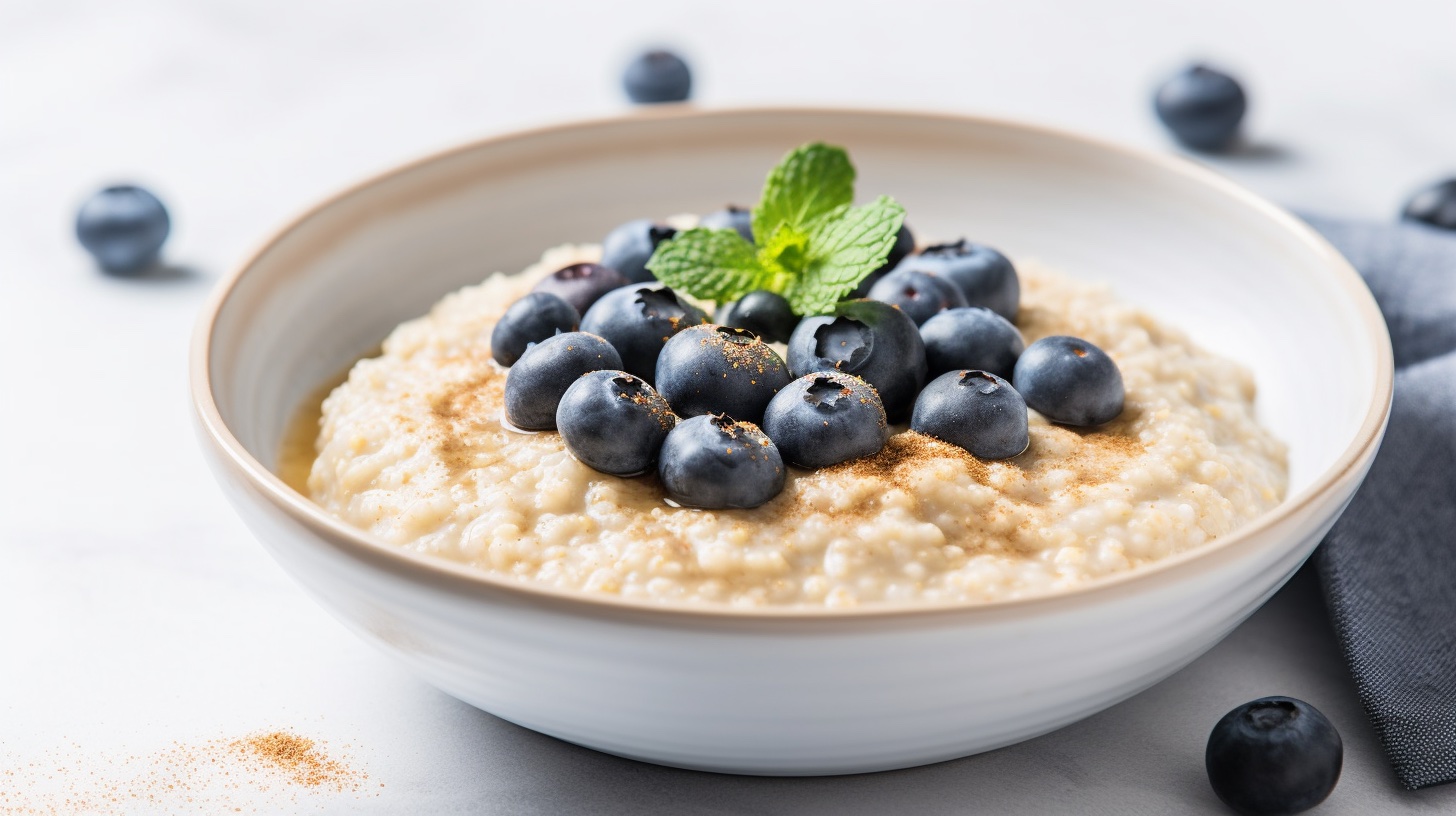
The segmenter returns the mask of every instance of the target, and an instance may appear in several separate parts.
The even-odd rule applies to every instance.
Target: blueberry
[[[685,417],[711,413],[725,413],[735,418],[759,423],[769,402],[791,379],[787,367],[777,353],[751,331],[725,326],[701,325],[687,328],[673,336],[662,349],[657,361],[656,382],[659,391],[679,414]]]
[[[708,322],[706,315],[696,307],[679,298],[670,288],[653,285],[632,284],[612,291],[601,297],[582,318],[581,330],[599,335],[611,343],[621,356],[624,364],[617,365],[653,384],[658,356],[668,339],[683,329]]]
[[[907,225],[902,224],[897,234],[895,242],[884,264],[859,283],[850,295],[851,299],[867,297],[871,287],[915,250],[915,240],[913,234]]]
[[[1015,363],[1025,347],[1022,336],[1015,326],[1003,317],[988,309],[980,307],[950,309],[933,316],[919,328],[925,346],[929,376],[933,378],[948,371],[964,369],[984,370],[1006,379],[1012,378]]]
[[[646,104],[683,101],[689,99],[691,88],[691,73],[685,61],[674,53],[664,50],[652,50],[639,55],[627,67],[623,75],[623,87],[630,100],[638,104]]]
[[[1226,149],[1233,143],[1247,108],[1247,100],[1243,89],[1235,79],[1227,74],[1202,65],[1192,65],[1167,80],[1156,91],[1154,105],[1157,115],[1177,140],[1191,149],[1214,152]]]
[[[859,376],[878,392],[890,423],[905,419],[926,377],[925,350],[915,323],[899,309],[875,300],[856,300],[839,303],[835,315],[804,318],[793,332],[788,345],[790,371],[797,377],[822,371],[839,371]]]
[[[528,348],[508,373],[504,389],[504,403],[506,418],[512,425],[525,430],[547,430],[555,427],[558,404],[569,387],[584,374],[605,369],[622,369],[621,358],[612,346],[599,336],[583,332],[571,332],[550,337]]]
[[[558,333],[575,332],[579,326],[580,316],[576,309],[556,295],[542,292],[530,292],[510,306],[494,327],[491,337],[492,357],[503,366],[512,366],[531,344],[540,342]]]
[[[1079,426],[1095,426],[1111,421],[1121,413],[1124,401],[1124,385],[1119,369],[1113,360],[1098,347],[1082,339],[1066,336],[1050,336],[1037,341],[1027,347],[1015,364],[1012,381],[1028,405],[1053,422]]]
[[[772,441],[754,423],[735,421],[724,414],[694,416],[679,423],[666,437],[659,458],[659,476],[670,498],[684,506],[708,509],[758,507],[780,493],[785,483],[785,469],[779,452]]]
[[[144,271],[155,264],[170,231],[170,218],[164,205],[154,194],[140,187],[129,185],[118,185],[102,189],[84,202],[77,213],[76,234],[80,243],[95,259],[102,271],[116,275],[133,275]]]
[[[898,307],[918,325],[938,313],[948,309],[964,307],[968,304],[963,294],[955,284],[930,272],[900,268],[890,272],[872,286],[869,292],[869,298]]]
[[[767,342],[786,343],[798,322],[798,318],[787,301],[781,295],[765,290],[756,290],[745,295],[737,301],[724,304],[718,311],[717,320],[720,324],[749,330],[760,336]]]
[[[1004,379],[986,371],[960,370],[945,373],[928,384],[916,400],[910,426],[913,430],[959,446],[981,459],[992,460],[1014,457],[1025,451],[1029,444],[1028,408],[1021,395]]]
[[[1456,230],[1456,177],[1433,185],[1418,192],[1407,203],[1403,213],[1403,219],[1421,222],[1449,230]]]
[[[782,389],[768,405],[762,428],[778,447],[783,458],[792,464],[808,468],[826,467],[846,461],[873,455],[881,450],[891,434],[879,396],[869,384],[855,376],[832,371],[803,376]]]
[[[674,236],[677,231],[672,227],[655,223],[648,219],[639,219],[624,223],[611,231],[603,240],[600,264],[615,270],[630,282],[646,282],[655,280],[646,265],[658,244]]]
[[[614,269],[593,263],[578,263],[563,268],[542,279],[533,287],[533,291],[546,292],[560,297],[575,308],[579,314],[583,314],[605,293],[630,283],[621,273]]]
[[[1306,702],[1286,697],[1267,697],[1244,704],[1230,711],[1217,723],[1210,734],[1205,755],[1207,773],[1213,789],[1222,801],[1239,814],[1295,814],[1311,809],[1326,799],[1337,783],[1342,769],[1343,742],[1333,725],[1322,713]]]
[[[668,404],[652,387],[639,378],[621,370],[599,370],[575,379],[562,397],[556,412],[556,424],[566,446],[579,460],[598,471],[619,476],[634,475],[645,472],[655,465],[664,439],[677,421]]]
[[[910,269],[934,273],[959,287],[968,305],[988,308],[1013,322],[1018,314],[1020,293],[1019,279],[1014,267],[1007,257],[991,247],[960,240],[953,243],[932,246],[902,261],[897,270]]]
[[[724,209],[713,212],[703,216],[700,220],[698,226],[713,229],[734,229],[749,243],[754,243],[754,236],[752,230],[752,214],[751,210],[730,205]]]

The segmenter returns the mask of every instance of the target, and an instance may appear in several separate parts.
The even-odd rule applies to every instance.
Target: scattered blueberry
[[[1157,115],[1178,141],[1192,149],[1214,152],[1226,149],[1234,141],[1247,107],[1246,95],[1239,83],[1227,74],[1202,65],[1192,65],[1170,78],[1159,87],[1155,95],[1154,105]]]
[[[512,366],[531,344],[540,342],[556,334],[577,331],[581,315],[568,303],[555,295],[543,292],[530,292],[511,305],[496,324],[491,334],[491,349],[493,358],[503,366]]]
[[[1418,192],[1407,203],[1403,213],[1403,219],[1421,222],[1448,230],[1456,230],[1456,177],[1433,185]]]
[[[691,88],[691,73],[685,61],[674,53],[664,50],[653,50],[641,54],[628,65],[623,76],[623,87],[630,100],[638,104],[647,104],[682,101],[689,99]]]
[[[614,269],[593,263],[578,263],[563,268],[542,279],[533,287],[533,291],[546,292],[560,297],[575,308],[579,314],[583,314],[603,295],[612,290],[631,283],[621,273]]]
[[[1120,371],[1114,361],[1098,347],[1082,339],[1066,336],[1050,336],[1034,342],[1021,355],[1014,367],[1013,383],[1028,405],[1053,422],[1079,426],[1096,426],[1116,418],[1123,411],[1124,387]]]
[[[700,227],[712,229],[734,229],[749,243],[754,243],[754,236],[752,230],[752,214],[751,210],[730,205],[724,209],[713,212],[703,216],[698,223]]]
[[[788,369],[778,354],[751,331],[726,326],[700,325],[687,328],[674,335],[663,347],[657,361],[655,380],[658,389],[675,411],[684,417],[721,412],[750,422],[761,423],[767,403],[791,380]]]
[[[869,289],[869,298],[898,307],[918,325],[944,310],[965,307],[967,303],[966,298],[955,284],[930,272],[901,268],[890,271]]]
[[[677,421],[666,401],[649,385],[639,378],[621,370],[599,370],[577,378],[561,398],[556,414],[556,424],[566,446],[579,460],[596,470],[613,475],[628,476],[646,472],[656,463],[662,443]]]
[[[857,376],[869,383],[879,394],[890,422],[900,422],[907,417],[926,376],[925,350],[915,323],[899,309],[876,300],[857,300],[840,303],[835,315],[804,318],[793,333],[788,345],[790,371],[797,377],[822,371],[839,371]]]
[[[902,224],[897,234],[896,240],[884,264],[859,283],[850,295],[851,299],[867,297],[871,287],[915,250],[915,238],[907,225]]]
[[[659,243],[674,236],[677,231],[672,227],[656,223],[648,219],[639,219],[624,223],[611,231],[603,240],[600,264],[615,270],[630,282],[646,282],[655,280],[646,265]]]
[[[632,284],[612,291],[601,297],[584,315],[581,322],[581,330],[604,337],[620,354],[623,362],[613,367],[622,368],[652,383],[654,382],[658,355],[668,340],[682,329],[708,322],[706,315],[696,307],[679,298],[670,288],[653,285]]]
[[[143,188],[131,185],[118,185],[104,188],[85,201],[77,213],[76,234],[80,243],[96,260],[99,267],[106,273],[116,275],[133,275],[144,271],[155,264],[170,231],[170,219],[166,208],[155,195]]]
[[[1025,451],[1029,444],[1028,408],[1021,395],[1004,379],[985,371],[962,370],[945,373],[928,384],[916,401],[910,426],[913,430],[962,447],[978,458],[992,460],[1014,457]]]
[[[915,270],[933,273],[959,287],[968,305],[987,308],[1014,322],[1019,308],[1020,289],[1018,276],[1010,260],[1000,252],[988,246],[960,240],[953,243],[932,246],[902,261],[896,270]]]
[[[1326,799],[1338,781],[1342,769],[1343,743],[1336,729],[1324,715],[1308,703],[1288,697],[1267,697],[1244,704],[1227,713],[1215,726],[1210,735],[1205,756],[1208,777],[1217,796],[1238,813],[1252,815],[1296,814],[1311,809]]]
[[[785,469],[779,452],[772,441],[754,423],[735,421],[724,414],[694,416],[679,423],[666,437],[659,458],[659,476],[670,498],[684,506],[709,509],[758,507],[777,495],[785,484]]]
[[[833,371],[826,371],[802,376],[779,391],[768,406],[762,428],[778,447],[783,458],[792,464],[807,468],[819,468],[873,455],[881,450],[891,434],[879,396],[869,384],[855,376]]]
[[[961,369],[984,370],[1006,379],[1012,378],[1016,361],[1025,348],[1023,337],[1013,324],[993,311],[980,307],[951,309],[937,314],[921,325],[920,331],[926,350],[929,377],[935,377],[946,372]]]
[[[525,430],[547,430],[555,427],[558,404],[569,387],[584,374],[605,369],[622,369],[622,362],[617,352],[604,338],[584,332],[571,332],[550,337],[528,348],[509,370],[504,389],[504,403],[506,418],[512,425]]]
[[[720,324],[749,330],[760,336],[767,342],[786,343],[798,323],[798,319],[787,300],[775,293],[765,290],[756,290],[745,295],[736,301],[725,304],[718,311],[717,320]]]

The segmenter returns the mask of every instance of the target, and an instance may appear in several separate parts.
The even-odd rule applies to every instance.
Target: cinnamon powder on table
[[[0,753],[0,816],[39,816],[43,814],[189,813],[194,814],[276,812],[282,809],[296,810],[310,803],[320,808],[347,794],[355,799],[379,795],[383,784],[370,782],[370,776],[348,757],[348,744],[339,752],[329,751],[327,743],[300,735],[290,730],[274,730],[232,739],[216,739],[193,743],[178,743],[142,756],[88,752],[76,744],[19,762]]]

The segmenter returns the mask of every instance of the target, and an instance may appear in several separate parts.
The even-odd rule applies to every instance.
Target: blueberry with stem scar
[[[677,421],[668,404],[652,387],[639,378],[621,370],[600,370],[581,376],[564,393],[557,408],[556,425],[566,446],[580,461],[598,471],[619,476],[629,476],[646,472],[655,465],[664,440]]]
[[[945,373],[927,385],[916,401],[911,423],[913,430],[959,446],[978,458],[988,460],[1005,459],[1020,455],[1029,446],[1029,429],[1027,407],[1021,396],[1006,380],[984,371],[961,370]]]
[[[786,476],[782,459],[773,442],[755,424],[736,421],[725,415],[711,413],[682,420],[666,437],[659,459],[659,477],[670,498],[684,506],[707,509],[752,508],[764,504],[782,491]]]
[[[868,382],[878,393],[890,422],[899,422],[907,418],[914,400],[925,380],[927,368],[924,346],[915,323],[899,309],[874,300],[858,300],[839,303],[834,315],[804,318],[795,330],[788,345],[790,371],[797,377],[823,371],[837,371],[854,375]]]
[[[783,458],[791,464],[807,468],[821,468],[878,453],[889,439],[890,430],[879,396],[869,384],[855,376],[835,371],[807,374],[782,389],[769,403],[762,428],[778,447]]]
[[[649,384],[654,383],[658,356],[669,339],[683,329],[708,322],[707,317],[701,310],[680,298],[669,288],[658,285],[633,284],[612,291],[601,297],[584,315],[581,322],[582,331],[598,334],[607,340],[620,354],[623,364],[618,366],[646,380]]]
[[[776,352],[751,331],[725,326],[701,325],[687,328],[672,337],[662,349],[657,361],[656,376],[657,388],[679,414],[686,417],[710,413],[722,413],[754,423],[761,422],[765,408],[777,392],[791,381],[787,366]]]
[[[1053,422],[1078,426],[1097,426],[1115,419],[1122,411],[1125,397],[1122,376],[1115,362],[1097,346],[1079,338],[1067,336],[1051,336],[1036,341],[1021,354],[1014,368],[1012,383],[1029,406]]]

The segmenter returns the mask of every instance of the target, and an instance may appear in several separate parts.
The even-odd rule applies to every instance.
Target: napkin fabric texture
[[[1355,223],[1309,217],[1308,221],[1338,248],[1363,275],[1385,315],[1392,339],[1396,369],[1393,409],[1384,442],[1366,480],[1315,556],[1329,609],[1361,700],[1403,785],[1411,790],[1456,780],[1456,234],[1414,224]]]

